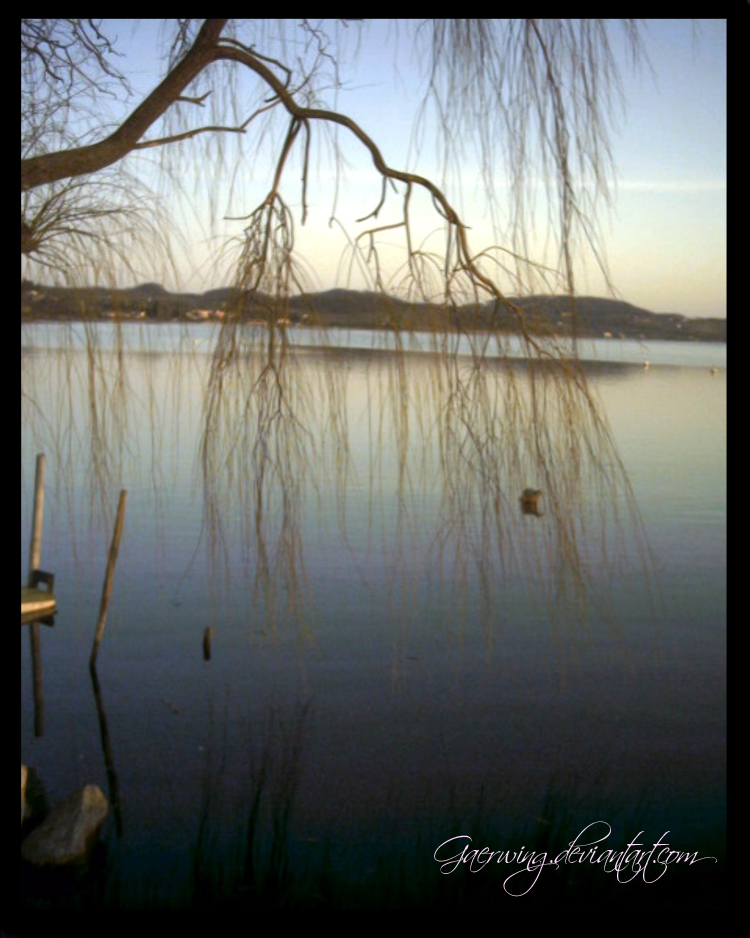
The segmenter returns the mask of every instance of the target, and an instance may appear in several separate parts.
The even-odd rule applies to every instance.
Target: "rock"
[[[26,812],[26,800],[25,796],[28,777],[28,768],[23,764],[21,764],[21,824],[22,826]]]
[[[24,831],[28,827],[33,827],[49,813],[49,805],[42,784],[33,766],[22,765],[22,819],[21,823],[22,833],[22,839],[25,835]]]
[[[22,858],[37,866],[59,866],[85,863],[95,843],[108,812],[108,801],[97,785],[87,785],[81,790],[73,793],[51,810],[46,818],[21,844]]]

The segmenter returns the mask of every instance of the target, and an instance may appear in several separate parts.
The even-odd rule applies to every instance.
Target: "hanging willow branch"
[[[606,196],[606,143],[602,105],[615,76],[604,21],[503,21],[506,35],[501,41],[496,21],[434,21],[430,27],[429,86],[424,108],[432,101],[441,116],[448,150],[471,123],[477,129],[490,200],[494,198],[490,177],[494,139],[503,141],[517,196],[514,226],[519,236],[503,247],[472,249],[467,226],[442,188],[426,176],[389,166],[372,135],[346,114],[319,105],[314,86],[319,62],[335,62],[319,29],[302,23],[316,59],[302,74],[230,34],[235,26],[227,20],[179,21],[167,75],[112,133],[97,141],[44,153],[44,119],[30,132],[22,160],[22,251],[64,265],[66,238],[82,237],[83,223],[65,226],[57,209],[67,191],[69,214],[74,217],[72,194],[132,152],[178,153],[194,137],[217,142],[229,135],[242,140],[261,117],[285,113],[286,131],[274,159],[268,193],[249,213],[228,216],[243,225],[235,271],[235,303],[219,332],[205,389],[202,454],[207,526],[221,543],[222,480],[235,480],[256,546],[256,574],[270,611],[282,594],[272,574],[280,571],[289,604],[298,603],[303,574],[300,526],[311,462],[328,443],[336,455],[339,479],[346,480],[348,430],[341,403],[346,385],[332,381],[320,393],[307,385],[285,328],[289,296],[304,292],[304,278],[294,252],[294,217],[284,191],[293,153],[301,150],[301,223],[307,221],[311,139],[316,128],[345,133],[361,145],[382,181],[378,202],[357,221],[370,226],[349,239],[352,254],[381,292],[389,287],[379,253],[384,233],[403,235],[405,249],[399,289],[409,297],[440,302],[447,311],[432,334],[435,366],[421,396],[434,401],[438,425],[427,429],[413,406],[397,310],[391,319],[396,356],[382,396],[379,433],[392,432],[398,460],[399,510],[406,510],[405,493],[415,478],[409,453],[415,426],[436,438],[443,497],[434,548],[442,563],[450,544],[455,569],[464,569],[469,558],[489,590],[495,563],[506,570],[519,559],[510,523],[518,492],[532,480],[544,489],[552,522],[541,548],[544,562],[560,576],[554,589],[583,594],[586,576],[586,500],[594,492],[605,532],[607,515],[632,496],[607,427],[580,364],[532,327],[521,305],[507,298],[498,282],[510,265],[531,266],[544,276],[553,273],[527,259],[524,190],[530,120],[534,124],[560,248],[560,272],[572,297],[576,230],[598,251],[591,201],[575,187],[574,171],[592,173],[598,192]],[[263,86],[263,98],[232,119],[217,118],[215,99],[202,85],[218,75],[253,75]],[[442,251],[415,240],[412,212],[420,195],[430,202],[443,237]],[[208,103],[213,113],[203,126],[176,129],[168,124],[183,103],[191,114]],[[245,300],[263,294],[263,327],[248,334],[241,316]],[[527,363],[522,374],[509,359],[508,314]],[[311,440],[308,426],[328,408],[330,440]],[[396,220],[382,219],[393,197],[399,201]],[[268,545],[269,522],[276,532],[276,551]],[[458,333],[469,348],[465,358],[458,354]],[[476,329],[466,311],[467,300],[476,311]],[[44,71],[55,78],[54,62],[46,61]],[[526,552],[524,563],[534,564],[539,557]],[[110,215],[89,216],[101,226]],[[167,133],[155,130],[163,118]]]

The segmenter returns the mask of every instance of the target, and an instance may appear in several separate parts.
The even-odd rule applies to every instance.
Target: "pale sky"
[[[642,35],[652,70],[642,65],[635,75],[626,62],[622,67],[626,110],[610,135],[617,177],[614,209],[603,221],[612,282],[623,299],[656,312],[677,312],[690,316],[726,316],[726,20],[648,20]],[[340,76],[344,83],[336,99],[329,93],[326,104],[354,118],[379,146],[387,163],[395,169],[408,169],[442,183],[435,144],[426,137],[417,159],[411,146],[413,121],[420,98],[415,56],[406,32],[401,30],[395,47],[392,20],[364,23],[359,47],[354,25],[347,32],[347,52]],[[200,290],[219,285],[205,258],[222,243],[213,234],[239,234],[241,222],[224,222],[211,229],[201,205],[202,191],[222,192],[221,198],[235,215],[248,214],[263,197],[270,183],[270,163],[246,157],[236,167],[235,194],[229,202],[227,177],[203,165],[197,180],[183,180],[186,194],[178,210],[186,240],[190,242],[190,260],[184,260],[182,288]],[[313,147],[308,195],[310,214],[304,229],[296,222],[297,247],[308,266],[311,290],[340,286],[366,286],[357,273],[340,264],[343,243],[337,229],[328,226],[333,200],[334,165],[325,147]],[[127,57],[119,63],[138,89],[147,90],[158,81],[156,21],[104,21],[109,34],[116,34]],[[336,212],[351,235],[358,232],[356,219],[373,210],[380,196],[380,183],[366,152],[347,144],[344,152],[352,162],[347,183],[340,186]],[[472,249],[479,252],[492,240],[475,168],[469,155],[457,176],[447,177],[447,194],[469,226]],[[606,286],[591,258],[576,274],[580,294],[607,295]],[[291,209],[300,206],[300,157],[291,160],[285,194]],[[399,220],[399,200],[392,196],[378,222]],[[156,271],[143,270],[143,280],[158,279],[174,290],[178,285]],[[402,255],[383,246],[383,258],[397,264]],[[288,21],[289,36],[295,40],[295,22]],[[254,144],[248,133],[245,144]]]

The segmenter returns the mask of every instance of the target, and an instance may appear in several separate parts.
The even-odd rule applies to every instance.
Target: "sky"
[[[601,218],[611,280],[620,298],[656,312],[677,312],[689,316],[726,316],[726,20],[646,20],[641,34],[649,62],[634,71],[624,60],[621,69],[626,110],[616,116],[610,139],[616,174],[613,205]],[[339,91],[327,93],[326,105],[352,117],[376,141],[387,163],[445,183],[446,193],[468,225],[472,250],[479,251],[497,240],[498,232],[491,229],[477,163],[471,152],[462,154],[453,173],[444,178],[429,123],[417,155],[412,134],[424,71],[421,50],[411,45],[408,31],[385,19],[337,30],[344,39]],[[187,246],[178,259],[179,283],[166,272],[143,268],[143,280],[158,279],[169,288],[203,290],[228,280],[210,261],[228,238],[242,233],[242,221],[224,221],[222,215],[246,215],[262,200],[271,180],[271,141],[281,142],[278,130],[275,138],[246,139],[242,158],[229,160],[233,172],[200,160],[185,163],[178,174],[183,195],[171,205]],[[338,137],[349,166],[335,193],[335,164],[318,130],[311,150],[307,224],[299,225],[301,148],[291,157],[283,195],[296,215],[295,244],[300,256],[305,258],[310,289],[369,285],[359,274],[339,225],[328,225],[333,206],[350,239],[367,226],[356,222],[375,208],[380,197],[380,182],[367,153],[344,133]],[[103,21],[107,35],[116,35],[124,58],[118,62],[139,94],[150,90],[160,78],[158,21]],[[584,253],[576,269],[576,287],[580,294],[608,295],[607,286],[592,257]],[[381,256],[390,273],[404,261],[395,232],[382,235]],[[435,231],[436,222],[427,199],[413,205],[416,237]],[[550,262],[542,213],[530,240],[534,257]],[[393,194],[377,219],[380,224],[399,221],[401,201]],[[500,197],[508,193],[500,160],[492,170]],[[298,25],[289,20],[287,55],[294,55]],[[442,237],[433,233],[425,243],[426,250],[442,245]],[[157,188],[170,201],[170,187],[161,176]],[[282,57],[270,44],[266,54]],[[152,161],[154,150],[141,151]],[[140,156],[141,171],[150,165]]]

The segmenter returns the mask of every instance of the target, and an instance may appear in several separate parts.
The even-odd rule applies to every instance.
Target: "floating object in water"
[[[526,488],[522,493],[520,499],[522,513],[540,516],[542,513],[540,509],[539,502],[542,494],[541,490]]]
[[[211,658],[211,641],[212,627],[206,627],[204,631],[203,640],[203,657],[205,661],[209,661]]]

